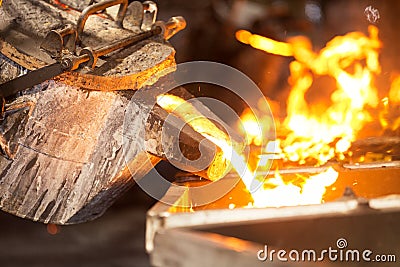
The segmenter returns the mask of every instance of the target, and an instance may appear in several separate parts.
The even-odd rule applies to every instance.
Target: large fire
[[[320,52],[313,51],[310,40],[303,36],[294,37],[285,42],[280,42],[242,30],[236,32],[236,37],[239,41],[272,54],[293,57],[294,60],[290,63],[290,76],[288,81],[291,88],[287,103],[287,117],[279,123],[278,133],[283,132],[284,137],[271,140],[265,151],[256,148],[257,154],[249,156],[257,159],[255,164],[245,160],[244,156],[234,149],[225,135],[220,132],[203,131],[201,125],[198,131],[221,148],[224,156],[231,164],[241,177],[244,184],[251,194],[254,201],[250,206],[259,207],[272,207],[314,204],[318,204],[322,202],[327,187],[331,186],[338,179],[338,173],[331,167],[320,173],[312,175],[297,175],[295,179],[287,180],[276,170],[274,176],[260,177],[258,171],[264,167],[268,169],[271,164],[269,155],[299,164],[310,163],[314,165],[323,165],[332,158],[343,159],[357,135],[372,118],[368,110],[376,108],[380,103],[374,80],[381,70],[378,58],[382,45],[378,37],[378,29],[374,26],[369,26],[368,36],[360,32],[353,32],[333,38]],[[256,118],[249,107],[243,113],[239,123],[249,145],[259,146],[263,143],[270,120],[263,118]],[[335,80],[336,86],[328,101],[321,106],[307,103],[305,95],[312,86],[316,77],[327,76]],[[388,122],[386,114],[390,107],[389,103],[400,103],[400,76],[394,78],[388,97],[381,100],[385,109],[378,114],[383,128],[397,129],[400,124],[400,118],[395,119],[393,123]],[[185,101],[172,100],[164,95],[158,103],[170,112],[177,110],[177,104],[187,105]],[[187,121],[186,115],[177,115]],[[171,109],[170,102],[176,102]]]
[[[285,139],[279,141],[282,151],[281,155],[284,159],[302,164],[308,159],[313,159],[319,164],[323,164],[333,157],[343,158],[343,153],[347,151],[359,132],[372,118],[365,107],[375,108],[379,102],[377,90],[374,84],[374,75],[381,73],[378,58],[381,43],[378,38],[378,29],[373,26],[369,26],[369,37],[360,32],[352,32],[342,36],[338,36],[327,43],[326,47],[317,53],[312,50],[311,42],[304,36],[294,37],[290,39],[288,43],[279,42],[241,30],[237,32],[236,37],[240,41],[267,52],[284,56],[291,56],[295,58],[290,64],[290,73],[289,82],[291,89],[287,104],[287,116],[281,125],[287,132]],[[329,105],[315,107],[308,104],[305,99],[305,95],[312,85],[315,76],[330,76],[336,81],[336,89],[331,95]],[[241,117],[245,122],[248,115],[248,110]],[[253,133],[246,132],[251,137]],[[248,140],[254,140],[253,136]]]

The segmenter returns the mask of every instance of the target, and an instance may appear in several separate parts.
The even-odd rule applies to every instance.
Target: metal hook
[[[96,12],[104,10],[109,7],[116,5],[120,5],[119,11],[118,12],[116,21],[118,26],[122,28],[123,26],[123,21],[127,10],[128,4],[128,0],[107,0],[102,2],[86,7],[82,12],[78,19],[77,23],[77,27],[76,29],[78,41],[80,41],[80,37],[84,29],[84,26],[89,16],[96,13]]]

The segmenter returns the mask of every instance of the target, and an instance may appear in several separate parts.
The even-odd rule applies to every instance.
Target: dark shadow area
[[[93,221],[81,224],[55,227],[22,219],[0,211],[0,265],[16,267],[29,266],[66,266],[94,266],[99,267],[120,266],[150,267],[149,258],[145,251],[145,222],[147,210],[156,202],[145,194],[138,186],[134,186],[101,217]],[[53,230],[57,234],[50,234]]]

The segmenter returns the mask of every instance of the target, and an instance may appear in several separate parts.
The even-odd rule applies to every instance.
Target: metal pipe
[[[136,35],[129,37],[123,39],[112,43],[95,50],[96,56],[102,56],[125,47],[127,47],[133,44],[159,34],[163,31],[160,27],[154,27],[154,28],[148,31],[142,32]]]
[[[160,34],[162,31],[161,27],[156,26],[152,29],[148,31],[140,33],[136,35],[128,37],[123,39],[104,46],[97,49],[85,48],[81,51],[79,57],[73,57],[72,60],[73,62],[71,70],[74,70],[78,68],[81,63],[87,62],[87,66],[94,68],[96,64],[98,57],[100,57],[129,46],[151,37]]]

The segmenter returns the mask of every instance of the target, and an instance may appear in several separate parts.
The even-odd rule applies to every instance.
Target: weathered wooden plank
[[[0,190],[2,198],[0,204],[2,208],[16,215],[42,221],[64,223],[76,221],[72,217],[102,191],[108,191],[109,197],[99,208],[103,209],[110,205],[115,198],[112,191],[127,189],[134,181],[127,181],[123,184],[123,189],[112,187],[117,184],[116,178],[125,165],[124,157],[122,149],[122,133],[124,113],[124,107],[129,104],[129,99],[116,93],[106,92],[94,92],[88,93],[65,85],[52,82],[46,90],[30,96],[30,101],[36,103],[32,115],[27,118],[25,125],[15,125],[24,131],[19,131],[12,138],[18,143],[18,149],[13,160],[1,158],[1,173]],[[92,216],[96,216],[103,211],[93,210],[85,214],[85,219]],[[138,116],[136,121],[140,125],[144,125],[145,118]],[[142,108],[136,105],[136,111],[139,115]],[[144,131],[143,127],[138,127],[136,131]],[[131,149],[140,149],[139,144]],[[145,166],[147,171],[153,166]],[[18,112],[13,115],[18,117]]]

